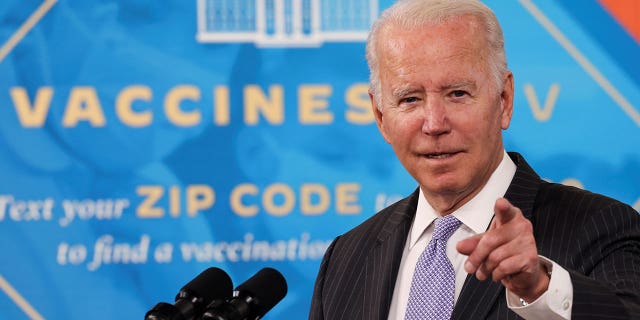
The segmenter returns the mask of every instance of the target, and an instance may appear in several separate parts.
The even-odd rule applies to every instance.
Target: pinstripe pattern
[[[612,199],[575,188],[543,182],[518,153],[509,153],[517,166],[517,171],[505,197],[522,210],[525,216],[532,221],[539,253],[555,261],[569,271],[574,289],[573,319],[640,319],[640,215],[630,207]],[[387,317],[403,249],[416,208],[418,194],[417,190],[412,195],[383,210],[357,227],[335,240],[325,255],[316,282],[309,319],[386,319]],[[452,319],[521,319],[507,308],[502,285],[489,281],[480,282],[474,276],[468,276],[452,315]]]
[[[404,245],[417,205],[418,193],[414,192],[411,196],[383,210],[356,228],[335,240],[325,254],[316,283],[309,319],[386,319],[390,305]]]

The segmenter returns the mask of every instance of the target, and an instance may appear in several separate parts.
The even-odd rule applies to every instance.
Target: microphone
[[[200,320],[255,320],[260,319],[263,315],[274,307],[279,301],[283,299],[287,292],[287,284],[285,279],[280,272],[271,268],[264,268],[236,288],[231,299],[227,302],[215,301],[208,306]]]
[[[218,300],[224,301],[232,296],[233,285],[231,280],[227,273],[220,268],[212,267],[205,270],[179,290],[175,298],[175,302],[173,305],[168,303],[161,302],[157,304],[145,314],[145,320],[191,320],[200,315],[209,304]]]

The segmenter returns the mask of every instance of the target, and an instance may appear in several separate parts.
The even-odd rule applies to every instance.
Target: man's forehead
[[[401,20],[391,18],[383,24],[380,28],[381,33],[395,32],[397,31],[406,33],[407,30],[421,30],[426,31],[443,26],[446,26],[450,28],[469,28],[475,30],[481,27],[482,23],[480,18],[472,14],[463,14],[435,19],[427,19],[421,23],[419,19]]]
[[[488,49],[487,44],[476,29],[458,28],[442,23],[431,28],[401,29],[398,26],[384,30],[377,45],[377,54],[379,58],[381,68],[390,68],[403,73],[410,71],[401,69],[407,69],[429,67],[429,65],[437,66],[448,63],[454,64],[464,62],[469,62],[475,65],[488,63]]]

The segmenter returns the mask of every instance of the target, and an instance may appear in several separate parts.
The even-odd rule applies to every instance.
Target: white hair
[[[503,77],[507,69],[506,55],[504,49],[504,42],[502,30],[493,11],[477,0],[401,0],[385,10],[373,24],[367,40],[366,49],[366,57],[370,71],[370,89],[379,108],[381,108],[381,90],[377,46],[378,38],[381,30],[390,25],[409,29],[416,28],[426,25],[438,25],[460,16],[471,15],[479,19],[486,38],[486,45],[489,55],[488,62],[496,88],[502,88]]]

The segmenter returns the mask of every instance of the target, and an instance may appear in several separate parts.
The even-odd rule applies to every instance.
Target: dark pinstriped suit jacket
[[[574,290],[572,314],[573,319],[640,319],[640,215],[632,208],[615,200],[579,189],[542,181],[518,153],[509,153],[517,166],[516,174],[505,195],[508,200],[518,207],[532,223],[539,253],[553,260],[569,271]],[[412,195],[383,210],[349,232],[337,238],[327,250],[316,281],[309,319],[350,319],[387,319],[403,249],[416,209],[419,194],[417,190]],[[503,285],[490,281],[479,281],[473,276],[468,276],[453,311],[452,319],[520,319],[517,315],[507,308]]]

